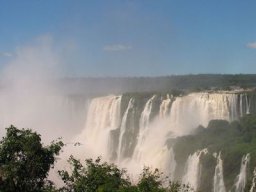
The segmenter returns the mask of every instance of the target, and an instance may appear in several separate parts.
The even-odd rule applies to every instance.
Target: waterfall
[[[169,119],[170,130],[179,135],[183,135],[189,133],[191,129],[196,127],[199,125],[207,126],[209,121],[215,119],[221,119],[231,121],[239,118],[238,109],[238,95],[233,93],[194,93],[181,97],[176,97],[172,104]]]
[[[167,115],[169,115],[170,110],[172,101],[172,97],[168,96],[170,95],[168,93],[166,97],[168,98],[162,100],[160,107],[159,115],[162,119],[167,117]]]
[[[156,95],[152,95],[154,96],[148,100],[141,115],[140,122],[140,131],[142,132],[146,129],[147,129],[148,126],[150,122],[150,117],[152,108],[153,100],[155,99]]]
[[[246,114],[250,114],[250,102],[248,98],[248,95],[245,96],[246,100]]]
[[[239,118],[241,111],[243,108],[249,111],[249,105],[251,102],[246,94],[226,93],[206,93],[204,92],[200,93],[192,93],[185,96],[173,98],[167,95],[158,106],[159,110],[158,118],[152,121],[150,120],[151,118],[152,105],[157,96],[157,95],[152,96],[145,104],[141,114],[135,114],[140,115],[139,126],[139,135],[137,139],[137,144],[141,146],[145,136],[152,133],[145,133],[152,130],[148,128],[154,126],[161,127],[158,131],[163,132],[165,137],[167,132],[176,135],[182,135],[190,133],[195,128],[199,125],[207,126],[209,121],[214,119],[233,120]],[[128,113],[136,113],[131,111],[135,101],[132,97],[122,118],[120,115],[121,96],[107,96],[93,99],[90,105],[87,117],[88,120],[86,126],[91,128],[87,133],[95,137],[99,132],[109,128],[112,129],[119,127],[121,123],[121,131],[119,137],[119,154],[121,145],[125,131],[131,127],[131,126],[127,124]]]
[[[239,100],[239,104],[240,114],[240,118],[243,114],[243,95],[245,94],[240,94],[239,97],[240,95]]]
[[[235,192],[242,192],[244,191],[247,179],[247,170],[248,164],[250,160],[250,154],[248,154],[244,156],[243,155],[241,163],[240,172],[236,179],[235,188]]]
[[[238,96],[240,95],[234,94],[230,94],[228,101],[228,105],[230,106],[228,106],[230,110],[230,116],[229,120],[231,121],[236,120],[239,116],[238,111],[239,113],[238,108]]]
[[[96,98],[92,100],[88,111],[86,127],[83,136],[88,140],[93,139],[103,144],[101,146],[108,146],[99,139],[105,132],[105,134],[108,139],[108,131],[120,128],[120,133],[115,133],[119,139],[116,149],[117,156],[121,157],[125,149],[125,146],[133,145],[135,153],[140,153],[139,150],[142,150],[143,146],[154,143],[156,148],[161,149],[163,145],[153,141],[147,141],[152,136],[154,141],[159,139],[154,138],[157,134],[163,141],[164,144],[168,138],[181,135],[188,134],[199,125],[207,126],[209,121],[215,119],[233,120],[238,118],[249,110],[251,101],[247,95],[245,94],[223,92],[219,93],[209,93],[203,92],[199,93],[192,93],[184,96],[173,98],[172,96],[166,95],[166,99],[162,99],[161,103],[154,103],[158,106],[159,114],[152,120],[152,109],[154,101],[160,97],[157,95],[153,95],[145,104],[143,109],[134,109],[135,98],[130,97],[128,106],[122,117],[120,112],[121,104],[121,96],[111,96]],[[138,125],[137,126],[135,119],[140,116]],[[133,135],[134,139],[128,138],[128,135]],[[136,102],[142,102],[142,100],[137,100]],[[139,115],[138,111],[142,111]],[[132,143],[128,143],[128,139]],[[105,142],[106,138],[102,140]],[[137,155],[131,154],[135,157]]]
[[[250,108],[251,110],[251,101],[248,95],[249,94],[243,93],[242,93],[238,96],[240,96],[240,102],[239,100],[240,108],[239,106],[240,110],[240,116],[242,116],[246,114],[250,114],[251,113]]]
[[[147,101],[144,108],[140,118],[139,133],[138,140],[134,153],[135,158],[140,159],[141,155],[141,147],[143,144],[147,135],[149,130],[148,130],[150,122],[150,118],[153,102],[156,96],[155,95]]]
[[[88,111],[87,120],[85,128],[81,135],[79,140],[86,143],[87,147],[91,149],[94,156],[104,155],[106,157],[110,154],[108,145],[109,141],[109,134],[111,130],[117,129],[120,125],[120,112],[121,96],[107,96],[93,99],[90,104]],[[97,143],[97,145],[94,144]]]
[[[256,192],[256,168],[254,168],[253,175],[252,184],[251,185],[250,192]]]
[[[120,96],[113,96],[99,97],[91,100],[87,116],[87,120],[85,128],[80,136],[81,140],[85,142],[87,147],[92,153],[91,157],[102,155],[105,159],[115,161],[116,164],[123,165],[127,168],[129,172],[139,171],[144,166],[149,166],[153,168],[158,168],[175,180],[174,175],[176,167],[175,155],[171,145],[167,146],[168,142],[175,137],[190,134],[194,129],[200,125],[207,126],[210,120],[217,119],[221,119],[230,121],[237,119],[251,109],[249,105],[254,105],[253,101],[246,93],[224,92],[216,92],[214,93],[202,92],[174,97],[170,95],[152,94],[148,100],[140,96],[138,97],[131,94]],[[187,160],[185,173],[181,182],[190,183],[196,190],[199,186],[198,175],[200,172],[200,155],[204,153],[201,151],[190,155]],[[219,154],[217,158],[217,164],[215,169],[214,184],[214,192],[225,192],[225,187],[223,179],[223,174],[222,161]]]
[[[140,118],[140,126],[137,145],[136,145],[132,159],[133,160],[133,164],[137,164],[139,167],[143,168],[143,166],[148,166],[152,167],[157,168],[164,171],[171,179],[173,179],[176,163],[173,152],[172,148],[168,149],[166,145],[166,140],[168,139],[168,135],[169,131],[165,119],[168,113],[168,107],[170,107],[171,100],[167,95],[167,99],[162,100],[160,105],[159,114],[154,117],[156,118],[151,119],[151,112],[153,105],[156,96],[155,95],[149,99],[146,103]]]
[[[167,162],[168,162],[167,169],[164,170],[167,170],[167,174],[169,175],[171,181],[172,179],[172,182],[175,178],[174,177],[175,169],[177,164],[175,160],[175,155],[173,150],[172,148],[168,151],[170,151],[169,155],[170,154],[169,158]]]
[[[216,157],[217,159],[217,163],[215,168],[214,179],[214,190],[212,191],[217,192],[226,192],[224,181],[223,172],[223,162],[221,158],[221,153],[218,153],[220,154]]]
[[[188,184],[195,190],[197,190],[199,185],[200,171],[200,159],[201,155],[208,153],[207,149],[203,149],[203,150],[198,151],[188,157],[185,167],[185,174],[182,179],[182,183],[184,184]]]
[[[118,153],[118,158],[120,162],[122,158],[125,154],[125,151],[129,143],[127,144],[126,137],[125,139],[125,134],[128,130],[126,129],[133,129],[134,124],[129,124],[128,122],[129,115],[131,112],[134,116],[134,110],[133,112],[134,104],[134,100],[132,97],[129,101],[128,106],[125,112],[121,122],[120,134],[119,136]],[[131,120],[134,121],[134,118],[133,115]],[[129,125],[129,127],[128,128],[128,123]]]

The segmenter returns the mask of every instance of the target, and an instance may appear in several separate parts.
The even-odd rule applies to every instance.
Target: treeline
[[[207,90],[211,89],[215,90],[221,89],[225,89],[229,90],[237,87],[244,88],[249,88],[256,87],[256,74],[236,74],[232,75],[220,74],[199,74],[197,75],[177,75],[157,77],[114,77],[88,78],[68,78],[60,79],[58,83],[62,91],[68,94],[74,94],[94,96],[109,94],[116,94],[128,92],[168,92],[171,90],[179,90],[191,92],[194,91]]]
[[[68,161],[72,168],[71,172],[64,170],[59,170],[59,175],[64,183],[64,187],[58,188],[54,185],[54,182],[47,179],[50,168],[54,166],[56,159],[64,145],[62,141],[58,140],[54,141],[48,146],[43,146],[41,142],[41,136],[37,133],[29,129],[18,129],[11,125],[7,130],[6,136],[0,141],[0,191],[3,192],[176,192],[192,190],[188,185],[183,185],[177,182],[170,182],[158,169],[152,170],[148,168],[144,168],[136,185],[132,183],[127,173],[124,169],[119,169],[116,165],[103,162],[98,157],[96,160],[88,159],[85,160],[84,164],[72,156]]]

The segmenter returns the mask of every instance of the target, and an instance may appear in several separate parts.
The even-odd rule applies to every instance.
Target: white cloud
[[[6,52],[0,52],[0,57],[12,57],[14,55],[12,53]]]
[[[251,42],[246,45],[247,47],[252,49],[256,49],[256,42]]]
[[[132,49],[132,46],[128,45],[120,44],[114,44],[112,45],[108,45],[104,46],[103,50],[104,49],[106,51],[114,52],[117,51],[124,51]]]

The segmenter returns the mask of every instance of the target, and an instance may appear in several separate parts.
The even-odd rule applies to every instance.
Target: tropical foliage
[[[53,142],[48,146],[43,146],[41,142],[41,136],[35,132],[29,129],[22,129],[20,130],[13,126],[10,126],[7,130],[6,136],[0,141],[0,191],[6,192],[23,191],[29,192],[44,191],[52,185],[51,181],[47,180],[48,173],[50,169],[54,164],[56,155],[58,155],[63,145],[62,141],[57,141]]]

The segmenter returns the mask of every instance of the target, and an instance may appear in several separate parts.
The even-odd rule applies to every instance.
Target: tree
[[[192,192],[193,190],[187,185],[180,184],[179,182],[169,182],[168,177],[163,177],[163,173],[161,173],[157,168],[153,171],[146,166],[140,176],[139,180],[137,184],[132,184],[129,177],[127,176],[126,171],[122,169],[118,169],[116,165],[105,162],[101,163],[101,159],[97,158],[94,162],[92,159],[85,159],[86,166],[83,166],[80,161],[71,156],[68,161],[71,166],[71,173],[65,170],[59,171],[59,174],[64,182],[65,186],[59,190],[65,192],[123,192]],[[163,185],[166,181],[166,186]]]
[[[171,182],[170,180],[169,185],[166,191],[167,192],[195,192],[195,190],[191,187],[189,186],[191,185],[185,184],[180,184],[182,183],[175,181],[177,182]]]
[[[139,181],[138,184],[138,188],[140,192],[163,192],[165,191],[162,185],[163,180],[161,179],[162,173],[157,169],[156,169],[153,171],[152,171],[147,167],[146,166],[143,170],[142,174],[139,176],[141,176]]]
[[[128,179],[126,179],[125,170],[121,170],[117,168],[114,164],[102,163],[100,158],[98,158],[94,161],[91,159],[85,159],[86,167],[83,166],[80,161],[71,156],[68,161],[72,166],[72,171],[71,175],[68,171],[63,170],[59,171],[59,174],[66,185],[62,189],[62,191],[89,192],[112,192],[120,190],[125,187],[131,186]]]
[[[0,191],[6,192],[13,191],[39,192],[45,189],[49,189],[48,184],[52,185],[51,182],[46,180],[49,170],[54,164],[55,160],[55,156],[58,155],[63,145],[63,142],[59,140],[57,141],[53,141],[48,147],[44,147],[41,142],[41,136],[35,132],[29,129],[22,129],[20,130],[15,127],[11,125],[7,130],[6,136],[1,139],[0,144]]]
[[[159,169],[155,169],[153,172],[149,167],[144,167],[142,174],[141,173],[140,178],[138,184],[137,183],[138,192],[194,192],[194,191],[189,185],[183,184],[177,181],[174,182],[170,181],[168,177],[164,177],[162,172],[159,171]]]

